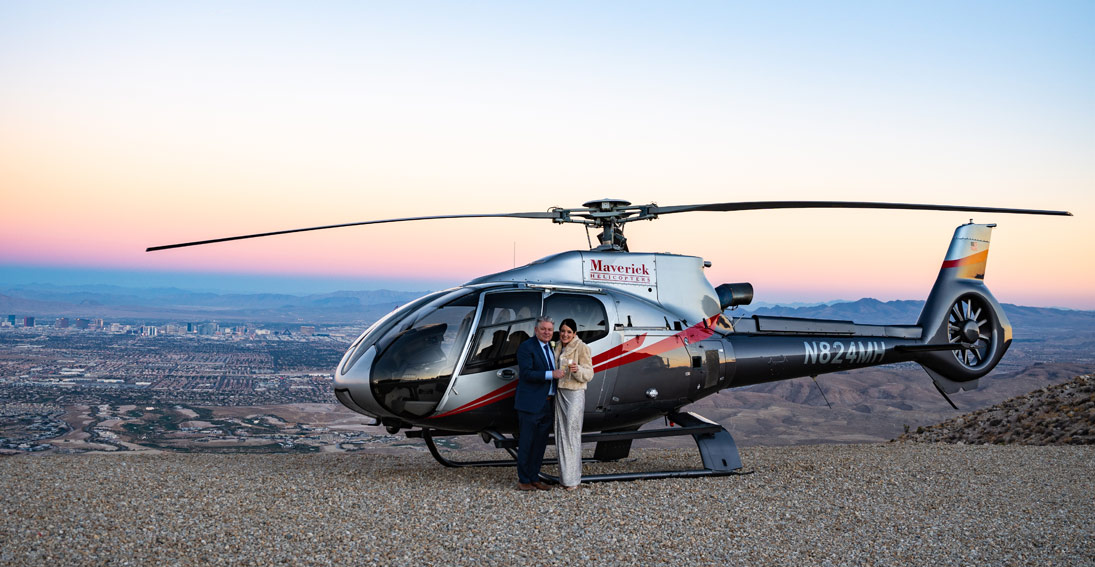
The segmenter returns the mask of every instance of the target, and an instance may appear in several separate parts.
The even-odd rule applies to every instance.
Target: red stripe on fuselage
[[[643,333],[615,347],[609,349],[597,355],[592,357],[592,362],[595,366],[605,361],[634,350],[642,345],[648,334]]]
[[[513,381],[500,388],[493,391],[464,405],[444,413],[436,415],[430,417],[430,419],[437,418],[446,417],[462,413],[514,396],[516,391],[517,382]]]
[[[653,356],[658,355],[685,346],[685,340],[692,342],[708,338],[715,333],[711,327],[717,319],[718,314],[676,334],[655,343],[643,349],[635,351],[610,361],[595,366],[593,371],[598,372],[624,365]]]

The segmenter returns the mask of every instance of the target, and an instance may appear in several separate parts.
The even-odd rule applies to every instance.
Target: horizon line
[[[285,295],[293,297],[302,297],[332,295],[340,293],[367,293],[390,292],[413,294],[426,294],[456,286],[436,287],[419,287],[412,289],[401,289],[392,287],[345,289],[317,292],[277,292],[256,290],[248,291],[214,290],[176,286],[144,286],[124,285],[109,283],[81,283],[71,284],[47,282],[21,283],[10,283],[0,280],[0,291],[20,291],[35,285],[42,285],[61,290],[78,290],[82,289],[95,294],[94,288],[113,288],[121,290],[144,291],[166,291],[173,290],[188,293],[198,293],[218,295]],[[810,300],[794,299],[769,301],[765,300],[738,307],[749,311],[762,308],[779,307],[794,309],[852,303],[869,300],[885,304],[899,302],[925,302],[927,298],[907,298],[881,299],[871,296],[862,296],[856,299],[834,298],[823,300]],[[1002,305],[1067,311],[1088,312],[1095,312],[1095,309],[1089,309],[1057,305],[1033,305],[1001,301]],[[23,298],[32,301],[40,301],[33,298]]]

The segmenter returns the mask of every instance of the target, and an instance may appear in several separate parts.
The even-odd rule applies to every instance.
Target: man
[[[554,322],[550,317],[542,316],[536,320],[535,336],[523,342],[517,350],[519,372],[514,404],[518,417],[518,446],[517,465],[519,490],[550,490],[549,486],[540,481],[540,471],[549,435],[553,428],[554,409],[553,400],[555,394],[556,380],[564,375],[564,371],[556,368],[554,357],[550,344],[554,331]]]

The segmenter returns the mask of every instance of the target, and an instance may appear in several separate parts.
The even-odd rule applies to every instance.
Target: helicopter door
[[[519,291],[488,293],[484,296],[482,312],[461,375],[475,374],[516,367],[516,353],[519,345],[534,334],[535,319],[540,315],[542,298],[540,292]],[[509,379],[517,376],[500,374],[499,377]]]
[[[648,404],[654,402],[660,404],[675,405],[669,402],[687,401],[698,375],[693,367],[689,349],[682,345],[681,347],[631,362],[618,368],[611,399],[612,405],[639,403]],[[675,332],[666,330],[646,331],[628,331],[623,338],[624,342],[630,340],[641,334],[647,335],[645,339],[646,343],[654,343],[674,336]]]
[[[609,309],[615,314],[615,304],[604,295],[584,293],[562,292],[550,292],[544,301],[544,313],[554,319],[556,332],[554,340],[558,341],[558,332],[564,320],[572,319],[577,327],[576,331],[578,338],[588,345],[593,353],[610,348],[604,345],[610,341],[598,342],[609,336]],[[604,411],[602,398],[605,393],[604,389],[609,380],[608,376],[615,373],[615,368],[595,373],[593,379],[587,384],[585,408],[587,413],[598,411]]]

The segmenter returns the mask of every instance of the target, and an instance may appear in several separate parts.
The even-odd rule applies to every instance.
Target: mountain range
[[[747,306],[741,310],[726,312],[732,318],[762,315],[807,318],[849,320],[862,324],[915,324],[924,304],[923,300],[899,300],[884,302],[869,297],[853,301],[798,307],[774,306],[756,308],[751,310]],[[1015,339],[1020,340],[1043,340],[1048,332],[1053,335],[1068,334],[1070,330],[1095,330],[1095,311],[1074,310],[1057,308],[1022,306],[1004,303],[1002,306],[1009,321],[1015,329]]]
[[[366,290],[304,295],[257,293],[252,294],[199,292],[176,288],[135,288],[101,285],[66,286],[50,285],[0,286],[0,313],[17,316],[195,321],[200,320],[285,322],[308,321],[327,324],[371,322],[402,304],[428,293],[424,291]],[[732,318],[762,315],[848,320],[863,324],[914,324],[924,303],[918,300],[900,300],[884,302],[869,297],[855,301],[840,301],[809,305],[743,307],[726,313]],[[1048,329],[1095,328],[1095,312],[1004,304],[1006,314],[1016,328],[1016,339],[1042,338]]]
[[[190,321],[203,320],[234,321],[345,323],[375,320],[402,304],[427,293],[423,291],[370,290],[366,291],[341,291],[324,294],[301,295],[281,294],[254,294],[198,292],[174,288],[129,288],[117,286],[46,286],[13,286],[0,289],[0,314],[28,315],[39,317],[75,317],[117,319],[172,320]]]

